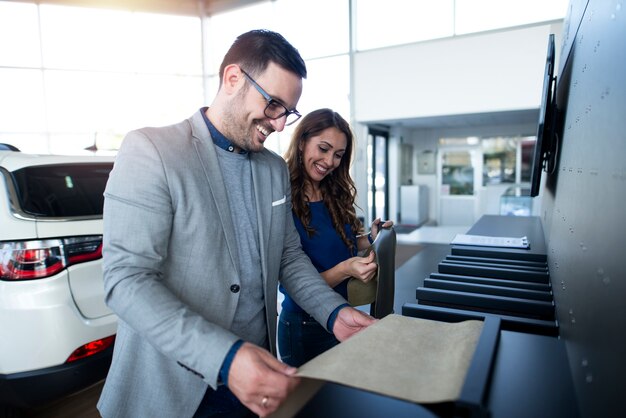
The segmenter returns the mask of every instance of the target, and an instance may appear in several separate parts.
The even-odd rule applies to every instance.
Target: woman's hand
[[[393,225],[393,221],[389,220],[383,222],[380,218],[376,218],[371,224],[370,233],[372,240],[376,240],[376,237],[382,228],[387,228],[392,226]]]
[[[377,271],[377,265],[375,261],[375,255],[372,250],[366,257],[359,257],[359,256],[350,258],[344,261],[347,275],[358,279],[365,283],[371,280],[375,275]]]

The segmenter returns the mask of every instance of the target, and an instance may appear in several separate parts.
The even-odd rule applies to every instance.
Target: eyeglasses
[[[301,114],[295,109],[291,110],[287,109],[284,105],[272,97],[259,86],[255,80],[242,69],[241,70],[246,78],[264,98],[267,102],[264,112],[265,116],[274,120],[279,119],[286,115],[286,120],[285,125],[288,126],[294,123],[301,118]]]

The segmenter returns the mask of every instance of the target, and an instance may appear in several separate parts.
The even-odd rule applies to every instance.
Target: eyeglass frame
[[[293,124],[299,120],[303,116],[296,109],[290,110],[284,105],[279,101],[268,94],[247,72],[240,68],[245,77],[255,88],[263,97],[267,102],[264,112],[265,116],[273,120],[276,120],[285,117],[285,126],[289,126]],[[271,104],[277,104],[281,106],[285,110],[278,115],[274,117],[267,114],[267,111]],[[293,121],[287,122],[287,118],[292,114],[297,117]]]

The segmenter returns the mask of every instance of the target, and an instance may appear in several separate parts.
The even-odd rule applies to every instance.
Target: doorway
[[[389,208],[388,177],[389,173],[388,168],[388,155],[389,131],[384,129],[369,127],[367,139],[367,171],[368,193],[368,219],[365,223],[365,228],[375,219],[379,217],[383,220],[389,219],[388,206]]]

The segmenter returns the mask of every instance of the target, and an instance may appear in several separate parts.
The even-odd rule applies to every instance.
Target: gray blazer
[[[98,406],[103,417],[192,417],[208,386],[216,388],[219,370],[229,349],[239,337],[229,331],[240,294],[231,290],[240,283],[235,230],[214,146],[202,115],[199,110],[189,119],[175,125],[159,128],[146,128],[128,133],[118,154],[105,191],[103,269],[106,302],[119,317],[113,360]],[[288,171],[282,158],[267,150],[251,154],[252,175],[255,192],[268,338],[271,351],[275,354],[277,306],[277,284],[279,279],[297,303],[324,325],[332,311],[346,301],[325,284],[302,250],[292,219]]]

